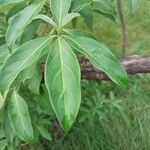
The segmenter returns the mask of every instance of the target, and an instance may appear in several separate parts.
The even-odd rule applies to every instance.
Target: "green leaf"
[[[81,16],[83,17],[85,22],[90,29],[92,29],[93,19],[93,9],[91,5],[89,5],[87,6],[80,11]]]
[[[79,12],[87,6],[91,5],[91,1],[89,0],[72,0],[71,7],[71,9],[70,7],[71,11],[75,12]]]
[[[26,1],[24,0],[1,0],[0,3],[0,10],[3,9],[8,6],[12,6],[21,2]]]
[[[93,3],[93,9],[99,13],[109,18],[114,21],[115,20],[116,12],[112,4],[112,0],[95,0]]]
[[[35,94],[39,95],[40,91],[40,86],[42,78],[42,75],[38,67],[36,66],[35,70],[34,71],[33,77],[27,81],[28,83],[28,87],[31,92]]]
[[[54,20],[47,16],[42,14],[37,15],[34,19],[40,19],[49,24],[50,24],[55,27],[56,26]]]
[[[73,19],[76,17],[80,16],[80,14],[78,13],[71,13],[67,14],[64,18],[62,22],[62,26],[66,25],[68,23]]]
[[[6,35],[6,43],[8,47],[12,50],[15,44],[16,40],[18,40],[18,39],[22,34],[25,28],[34,18],[41,10],[43,6],[46,1],[47,0],[35,0],[34,2],[18,13],[12,18],[9,24]]]
[[[39,105],[42,112],[48,115],[53,116],[54,114],[54,112],[51,105],[51,101],[50,103],[48,92],[45,86],[43,84],[41,87],[41,95],[40,95],[34,98],[37,100],[37,101]]]
[[[100,40],[91,34],[87,32],[81,31],[83,30],[75,29],[63,29],[64,32],[68,35],[75,35],[84,37],[88,37],[97,41],[99,42],[102,40]]]
[[[83,18],[84,18],[85,22],[90,29],[92,29],[93,17],[93,10],[91,4],[93,3],[89,0],[73,0],[72,3],[71,7],[71,11],[80,13]]]
[[[47,43],[54,37],[42,37],[44,38],[39,38],[28,42],[23,44],[23,45],[18,48],[9,58],[3,66],[3,67],[0,73],[0,91],[3,95],[6,90],[9,90],[9,88],[13,82],[17,77],[20,72],[38,60],[40,56],[42,51],[47,45]]]
[[[8,116],[10,120],[11,125],[14,131],[19,138],[28,143],[32,143],[34,139],[33,131],[30,117],[28,110],[27,104],[26,103],[22,97],[15,91],[14,91],[9,101],[8,102]]]
[[[34,74],[34,70],[35,71],[37,66],[37,62],[34,63],[22,71],[19,75],[23,83],[27,80],[33,78]]]
[[[8,48],[7,49],[6,45],[2,45],[1,47],[0,45],[0,71],[2,66],[9,57],[10,55]]]
[[[45,70],[45,83],[48,90],[51,103],[60,123],[65,132],[69,131],[75,119],[78,112],[81,100],[80,76],[80,68],[77,60],[75,55],[69,45],[60,37],[55,41],[53,48],[52,46],[52,50],[47,59]]]
[[[1,140],[0,141],[0,150],[5,150],[7,145],[7,140],[3,139]]]
[[[0,111],[3,106],[5,101],[5,99],[2,95],[0,92]]]
[[[41,126],[37,126],[37,128],[41,136],[50,141],[52,140],[51,134],[43,127]]]
[[[77,50],[81,53],[85,54],[93,65],[97,68],[103,71],[109,76],[111,80],[122,87],[126,86],[128,81],[127,77],[127,74],[125,70],[118,60],[115,57],[108,49],[105,45],[92,39],[87,37],[77,36],[66,36],[67,41],[71,44],[73,48]]]
[[[59,27],[62,25],[62,21],[66,15],[67,15],[71,4],[71,0],[50,0],[50,3],[51,11],[53,15],[54,19]]]
[[[5,137],[8,142],[13,143],[13,140],[16,135],[13,130],[8,116],[8,106],[6,103],[6,108],[5,106],[3,113],[4,111],[3,116],[3,129]]]
[[[36,34],[36,32],[41,22],[42,21],[36,20],[33,21],[25,28],[23,33],[21,37],[20,44],[22,44],[33,39],[35,34]]]

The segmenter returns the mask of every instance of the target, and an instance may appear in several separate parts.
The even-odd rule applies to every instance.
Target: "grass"
[[[111,82],[107,81],[100,82],[94,81],[82,81],[82,88],[83,96],[81,108],[76,121],[73,127],[70,132],[66,135],[60,132],[60,138],[55,138],[50,142],[46,142],[45,145],[47,147],[46,150],[84,150],[121,150],[149,150],[150,144],[150,108],[150,89],[149,85],[150,81],[150,77],[147,75],[137,75],[135,76],[130,76],[130,83],[127,89],[121,89],[115,85]]]

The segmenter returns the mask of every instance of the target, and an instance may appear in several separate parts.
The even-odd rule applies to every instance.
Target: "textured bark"
[[[121,58],[121,62],[125,68],[128,74],[145,73],[150,73],[150,56],[142,56],[132,55],[134,56],[129,56],[122,59]],[[82,79],[95,80],[109,80],[108,76],[103,72],[98,70],[92,65],[91,64],[88,60],[84,58],[85,59],[81,58],[83,59],[79,59],[81,69]]]

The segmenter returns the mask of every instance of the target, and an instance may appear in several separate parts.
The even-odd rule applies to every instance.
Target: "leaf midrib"
[[[23,67],[25,63],[29,61],[27,60],[31,60],[29,59],[32,58],[35,53],[49,40],[49,37],[44,43],[39,46],[37,50],[32,53],[33,54],[28,57],[27,58],[20,67],[16,69],[16,71],[9,74],[9,75],[14,74],[16,74],[20,69],[21,67],[22,69],[22,65]],[[6,89],[11,85],[9,84]]]
[[[111,74],[116,80],[116,82],[117,80],[119,84],[123,86],[124,86],[116,77],[113,73],[107,70],[107,67],[100,62],[94,57],[91,55],[92,56],[89,55],[91,57],[97,62],[101,64],[101,66],[104,66],[105,70],[110,73],[111,73]],[[85,49],[81,47],[83,46],[81,46],[75,41],[71,38],[67,36],[63,35],[64,36],[68,38],[80,47],[80,48],[84,50]],[[83,52],[84,55],[88,55],[89,54],[86,54]],[[81,51],[81,53],[82,53],[82,52]]]

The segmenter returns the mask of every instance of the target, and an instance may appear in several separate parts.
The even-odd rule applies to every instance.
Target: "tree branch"
[[[121,59],[121,62],[125,68],[128,74],[145,73],[150,73],[150,56],[145,56],[131,55],[133,56],[128,56]],[[81,70],[81,75],[82,79],[93,80],[109,80],[109,78],[105,73],[101,71],[96,69],[87,59],[83,58],[78,58]],[[45,64],[42,64],[40,65],[40,69],[43,73],[44,71]]]
[[[132,55],[134,56],[129,56],[122,59],[121,58],[121,62],[125,68],[128,74],[145,73],[150,73],[150,56],[144,56]],[[91,64],[87,59],[82,59],[84,58],[80,59],[79,58],[79,63],[80,63],[82,79],[95,80],[109,80],[108,76],[103,72],[98,70],[92,65]]]

